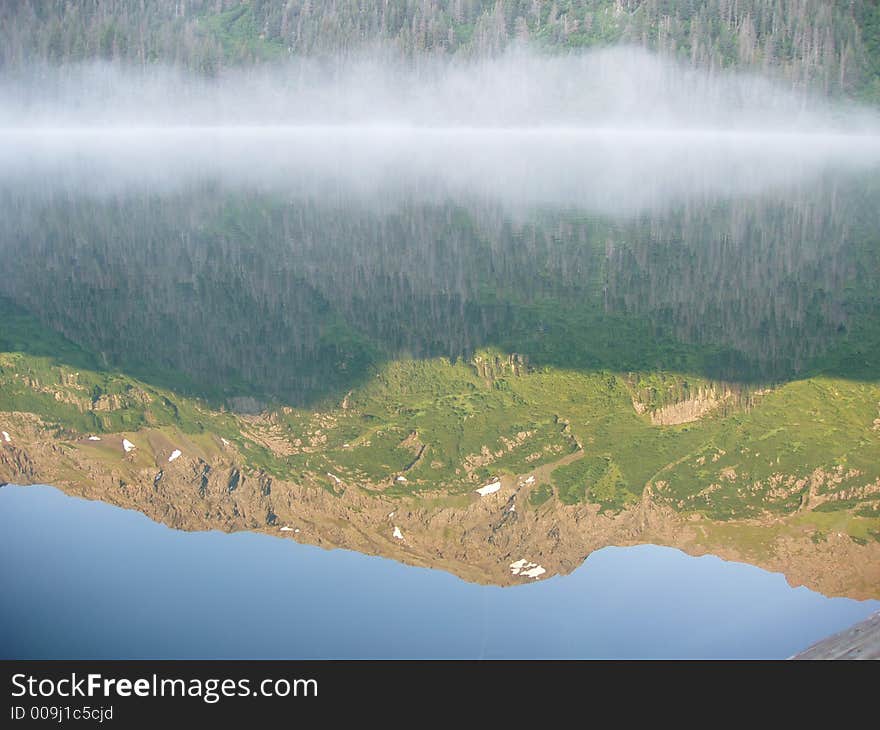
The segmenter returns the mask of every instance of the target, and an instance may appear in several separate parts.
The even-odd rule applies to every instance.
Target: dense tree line
[[[547,50],[567,50],[621,43],[642,45],[708,69],[737,67],[778,75],[794,86],[817,89],[830,94],[856,94],[871,98],[880,97],[880,14],[876,0],[512,0],[176,0],[165,2],[142,0],[15,0],[0,5],[0,66],[12,69],[35,60],[61,63],[103,59],[146,65],[162,61],[212,75],[229,66],[301,55],[344,57],[377,50],[418,63],[425,58],[456,56],[492,56],[520,41]]]
[[[227,192],[210,183],[173,195],[144,194],[102,198],[63,193],[42,196],[0,186],[0,292],[52,328],[106,359],[104,363],[178,389],[203,394],[268,394],[295,403],[330,394],[339,397],[369,374],[372,363],[401,356],[467,358],[488,345],[526,356],[534,366],[625,371],[680,370],[731,381],[778,380],[802,373],[820,361],[826,370],[852,375],[826,359],[826,352],[850,332],[860,337],[877,322],[877,191],[862,178],[848,182],[833,180],[776,198],[700,203],[621,220],[544,210],[516,220],[495,203],[399,200],[393,205],[364,206],[341,192],[323,202]]]

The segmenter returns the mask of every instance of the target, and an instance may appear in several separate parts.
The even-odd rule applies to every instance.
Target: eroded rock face
[[[512,585],[566,574],[576,569],[591,552],[604,546],[654,543],[677,547],[693,555],[709,553],[784,573],[791,585],[803,585],[826,594],[863,598],[880,598],[880,542],[856,543],[846,535],[831,533],[818,543],[812,533],[784,519],[717,523],[692,515],[683,515],[654,503],[650,487],[638,503],[614,515],[589,504],[565,505],[553,499],[535,507],[527,498],[537,481],[523,477],[502,476],[500,489],[486,496],[419,493],[419,497],[389,497],[341,481],[331,493],[320,480],[286,481],[247,468],[234,446],[214,436],[172,445],[181,455],[170,462],[171,447],[146,431],[127,435],[137,447],[127,454],[121,446],[123,436],[105,435],[100,441],[59,439],[32,415],[4,414],[2,428],[15,437],[0,444],[0,482],[53,484],[72,495],[99,500],[138,511],[173,528],[187,530],[257,531],[327,548],[344,548],[391,558],[413,565],[443,569],[473,583]],[[510,566],[525,558],[528,569],[512,570]],[[749,538],[738,539],[738,526]]]
[[[701,390],[696,396],[682,401],[665,406],[651,413],[651,421],[653,425],[677,425],[696,421],[717,409],[729,396],[723,393],[719,395],[712,389]]]
[[[708,415],[735,408],[748,410],[761,396],[770,392],[769,388],[749,388],[730,383],[718,382],[709,382],[691,387],[685,383],[666,383],[667,390],[661,404],[651,404],[652,394],[641,389],[634,383],[630,383],[634,393],[632,401],[634,410],[640,414],[647,414],[654,426],[668,426],[696,422]]]

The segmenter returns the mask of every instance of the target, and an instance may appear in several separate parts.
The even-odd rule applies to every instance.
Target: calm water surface
[[[5,585],[0,598],[0,654],[3,658],[224,657],[246,658],[617,657],[784,657],[879,610],[880,602],[831,599],[803,588],[791,588],[781,575],[711,557],[692,558],[674,549],[647,545],[629,548],[609,547],[591,554],[576,573],[510,589],[469,584],[448,574],[342,550],[328,551],[258,534],[186,533],[160,526],[138,513],[66,496],[52,487],[0,488],[0,567]]]

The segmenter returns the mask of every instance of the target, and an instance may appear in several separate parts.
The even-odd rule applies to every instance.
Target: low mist
[[[542,56],[516,49],[495,60],[428,62],[416,70],[369,59],[336,63],[304,60],[246,70],[230,70],[216,78],[193,77],[168,68],[154,67],[146,71],[101,64],[35,68],[0,82],[0,125],[8,127],[122,125],[207,125],[362,124],[436,126],[520,127],[711,128],[762,130],[877,130],[877,114],[852,106],[832,106],[821,99],[783,89],[758,76],[695,70],[635,48],[616,48],[578,55]]]
[[[500,201],[514,210],[527,205],[563,205],[623,215],[696,198],[758,194],[809,181],[831,168],[873,168],[880,159],[880,125],[874,110],[785,90],[758,76],[694,70],[634,48],[617,48],[585,54],[549,57],[516,49],[495,60],[431,62],[416,70],[368,59],[338,64],[301,60],[282,65],[231,71],[211,80],[160,67],[145,71],[98,64],[58,68],[34,68],[0,80],[0,182],[41,190],[63,188],[90,195],[118,194],[130,189],[168,191],[206,179],[325,200],[341,195],[393,204],[394,199],[481,196]]]

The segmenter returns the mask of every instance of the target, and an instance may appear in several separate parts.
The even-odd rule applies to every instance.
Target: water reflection
[[[508,589],[467,584],[443,572],[415,568],[346,551],[326,551],[254,534],[181,533],[156,525],[138,513],[67,497],[52,489],[7,487],[0,490],[0,563],[9,585],[0,598],[2,626],[16,628],[0,632],[0,655],[6,658],[160,657],[164,658],[525,657],[745,657],[784,658],[880,609],[880,602],[825,598],[804,588],[790,589],[781,575],[711,557],[692,558],[671,549],[646,545],[634,548],[609,548],[592,554],[575,574],[538,584]],[[62,592],[66,600],[51,600]]]
[[[617,132],[606,130],[518,130],[280,127],[272,128],[4,132],[0,146],[1,259],[5,271],[0,294],[91,351],[104,363],[203,395],[303,403],[325,396],[341,397],[379,362],[400,356],[466,358],[478,347],[495,346],[526,355],[532,363],[589,370],[684,370],[730,381],[779,380],[819,367],[859,377],[865,353],[834,355],[835,345],[857,338],[862,349],[870,346],[878,268],[871,242],[880,231],[875,195],[879,141],[869,137],[698,132]]]

